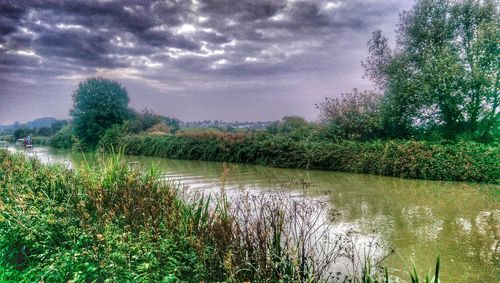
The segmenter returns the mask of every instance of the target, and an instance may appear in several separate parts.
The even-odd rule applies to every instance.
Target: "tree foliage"
[[[174,133],[180,129],[179,120],[172,118],[163,116],[156,113],[146,108],[139,113],[132,111],[132,120],[130,126],[130,131],[133,133],[138,133],[148,131],[156,125],[162,124],[169,128],[169,132]]]
[[[319,118],[322,123],[327,125],[327,129],[332,136],[336,138],[342,138],[360,140],[366,140],[377,137],[380,131],[380,109],[381,95],[373,91],[365,91],[361,92],[355,89],[349,93],[342,94],[340,98],[327,98],[322,102],[315,106],[320,112]]]
[[[36,128],[35,134],[38,136],[48,137],[52,136],[62,128],[68,124],[68,122],[64,120],[65,121],[58,121],[54,123],[49,127],[42,127]]]
[[[370,55],[363,64],[367,76],[385,93],[383,109],[384,125],[388,135],[397,137],[409,135],[419,130],[423,131],[437,129],[447,138],[453,138],[460,134],[465,134],[485,140],[491,139],[493,133],[499,129],[498,85],[499,54],[500,35],[498,10],[493,1],[466,0],[462,1],[440,0],[419,0],[412,9],[401,14],[397,35],[396,47],[392,50],[380,30],[375,32],[368,44]]]
[[[73,92],[73,109],[69,112],[73,119],[74,132],[82,143],[90,147],[95,147],[107,129],[115,125],[121,124],[129,118],[128,104],[129,98],[126,90],[117,82],[98,77],[99,78],[91,78],[79,84],[78,88]]]
[[[49,143],[52,146],[59,148],[71,148],[73,144],[74,136],[74,131],[72,125],[66,125],[59,130],[50,138]]]
[[[288,135],[292,137],[299,138],[303,138],[311,133],[312,128],[313,130],[313,125],[307,122],[303,117],[297,116],[284,116],[281,121],[277,121],[267,126],[266,131],[274,135],[279,134],[283,134]]]
[[[99,139],[98,147],[100,150],[109,151],[118,151],[119,147],[120,139],[124,137],[125,133],[124,126],[120,125],[114,125],[106,130],[100,140]]]

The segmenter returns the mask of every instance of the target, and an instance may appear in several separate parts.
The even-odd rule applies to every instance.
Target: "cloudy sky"
[[[389,38],[393,37],[399,11],[411,8],[413,0],[312,0],[308,1],[286,0],[106,0],[76,1],[28,0],[0,0],[0,124],[31,120],[43,116],[66,118],[72,104],[71,95],[80,80],[97,75],[116,80],[126,87],[131,98],[131,106],[136,109],[149,108],[159,113],[187,120],[276,120],[285,115],[301,115],[313,121],[317,114],[314,104],[326,96],[335,96],[354,87],[362,89],[370,88],[371,84],[362,78],[363,70],[359,62],[367,56],[366,43],[373,31],[381,28]]]

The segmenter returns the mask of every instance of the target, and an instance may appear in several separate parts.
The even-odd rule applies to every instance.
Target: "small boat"
[[[29,137],[27,138],[20,138],[16,141],[15,145],[20,147],[24,147],[25,149],[32,148],[34,147],[33,140]]]

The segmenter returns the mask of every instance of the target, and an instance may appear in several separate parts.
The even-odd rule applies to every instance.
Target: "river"
[[[402,179],[370,175],[323,171],[273,168],[239,164],[228,164],[229,173],[226,179],[226,189],[233,190],[248,189],[254,191],[272,192],[279,186],[286,183],[289,191],[301,193],[303,181],[310,185],[306,192],[307,197],[325,200],[340,213],[335,218],[335,227],[348,227],[361,236],[375,237],[384,244],[386,249],[394,249],[395,253],[386,259],[383,264],[389,266],[389,272],[407,280],[407,270],[413,260],[421,272],[426,272],[434,266],[437,255],[441,256],[442,282],[500,282],[500,186],[494,185]],[[160,167],[166,178],[186,185],[188,189],[209,190],[219,187],[225,164],[217,162],[190,161],[140,156],[130,156],[128,160],[145,167],[155,164]],[[83,158],[81,154],[71,154],[67,151],[54,149],[47,147],[38,147],[26,153],[35,156],[45,163],[60,163],[68,165]]]

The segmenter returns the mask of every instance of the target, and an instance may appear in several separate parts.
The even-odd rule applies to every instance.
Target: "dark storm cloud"
[[[9,66],[15,70],[15,68],[23,68],[37,66],[39,61],[35,58],[31,56],[24,56],[12,54],[7,54],[2,52],[1,54],[0,52],[0,65],[7,66]]]
[[[191,50],[200,48],[196,42],[188,39],[182,35],[174,35],[170,30],[157,30],[163,26],[174,27],[182,22],[182,18],[187,12],[185,4],[176,3],[145,1],[3,1],[0,7],[1,15],[0,41],[4,45],[2,49],[19,50],[31,50],[44,59],[71,62],[76,65],[85,66],[91,68],[95,67],[112,68],[130,66],[131,62],[113,58],[113,54],[126,55],[152,55],[157,48],[170,47]],[[130,38],[134,48],[117,45],[111,42],[118,37],[125,39]]]
[[[34,51],[39,55],[46,58],[74,62],[80,65],[92,67],[96,66],[109,67],[124,67],[127,65],[116,62],[105,57],[110,52],[110,45],[105,36],[98,34],[94,34],[86,32],[80,32],[76,30],[65,30],[61,31],[47,32],[41,34],[33,41]]]
[[[274,1],[250,0],[235,1],[231,0],[200,0],[201,6],[200,12],[216,17],[229,18],[233,19],[239,22],[253,22],[259,20],[265,20],[271,17],[281,10],[285,8],[288,2],[283,0]]]
[[[15,5],[10,5],[7,3],[0,3],[0,35],[3,36],[10,34],[16,31],[18,27],[18,22],[25,12],[24,9]]]
[[[296,44],[293,50],[288,47],[290,43],[312,39],[327,40],[340,33],[346,28],[355,30],[364,28],[374,20],[383,17],[389,8],[394,5],[394,1],[374,1],[352,0],[327,2],[323,1],[204,0],[194,1],[12,1],[3,1],[0,9],[2,13],[0,30],[5,49],[31,50],[43,59],[72,62],[73,64],[90,68],[107,68],[128,67],[133,65],[134,56],[146,56],[150,58],[162,58],[157,54],[166,53],[172,48],[193,52],[182,56],[201,56],[200,63],[205,66],[202,70],[218,67],[225,68],[236,66],[237,71],[244,71],[246,65],[250,71],[255,69],[254,64],[262,65],[255,60],[240,61],[241,58],[256,56],[266,59],[266,54],[278,59],[288,52],[300,53],[307,50],[300,50],[300,44]],[[220,61],[220,56],[209,56],[214,60],[207,60],[206,55],[225,53],[225,61]],[[233,40],[239,41],[236,46],[223,46]],[[266,45],[270,41],[279,45],[270,49]],[[281,60],[275,60],[270,63],[276,64]],[[179,62],[187,61],[180,57]],[[242,48],[237,52],[234,47]],[[172,60],[179,57],[170,56]],[[11,61],[5,60],[4,65]]]
[[[308,1],[284,0],[126,0],[0,0],[0,81],[9,81],[13,84],[21,75],[26,82],[62,83],[66,86],[88,76],[103,74],[118,79],[130,79],[154,86],[159,91],[174,89],[180,93],[198,93],[208,85],[216,89],[224,89],[225,85],[238,85],[258,84],[281,90],[290,83],[285,80],[296,76],[295,82],[302,81],[299,74],[319,72],[317,77],[325,77],[325,72],[332,69],[332,65],[345,68],[345,72],[353,72],[354,68],[334,59],[342,52],[347,56],[359,55],[366,47],[365,43],[371,31],[387,24],[394,26],[395,22],[388,22],[387,17],[394,19],[402,4],[412,0],[312,0]],[[352,62],[357,67],[363,58],[353,57]],[[234,93],[240,92],[235,88]]]

